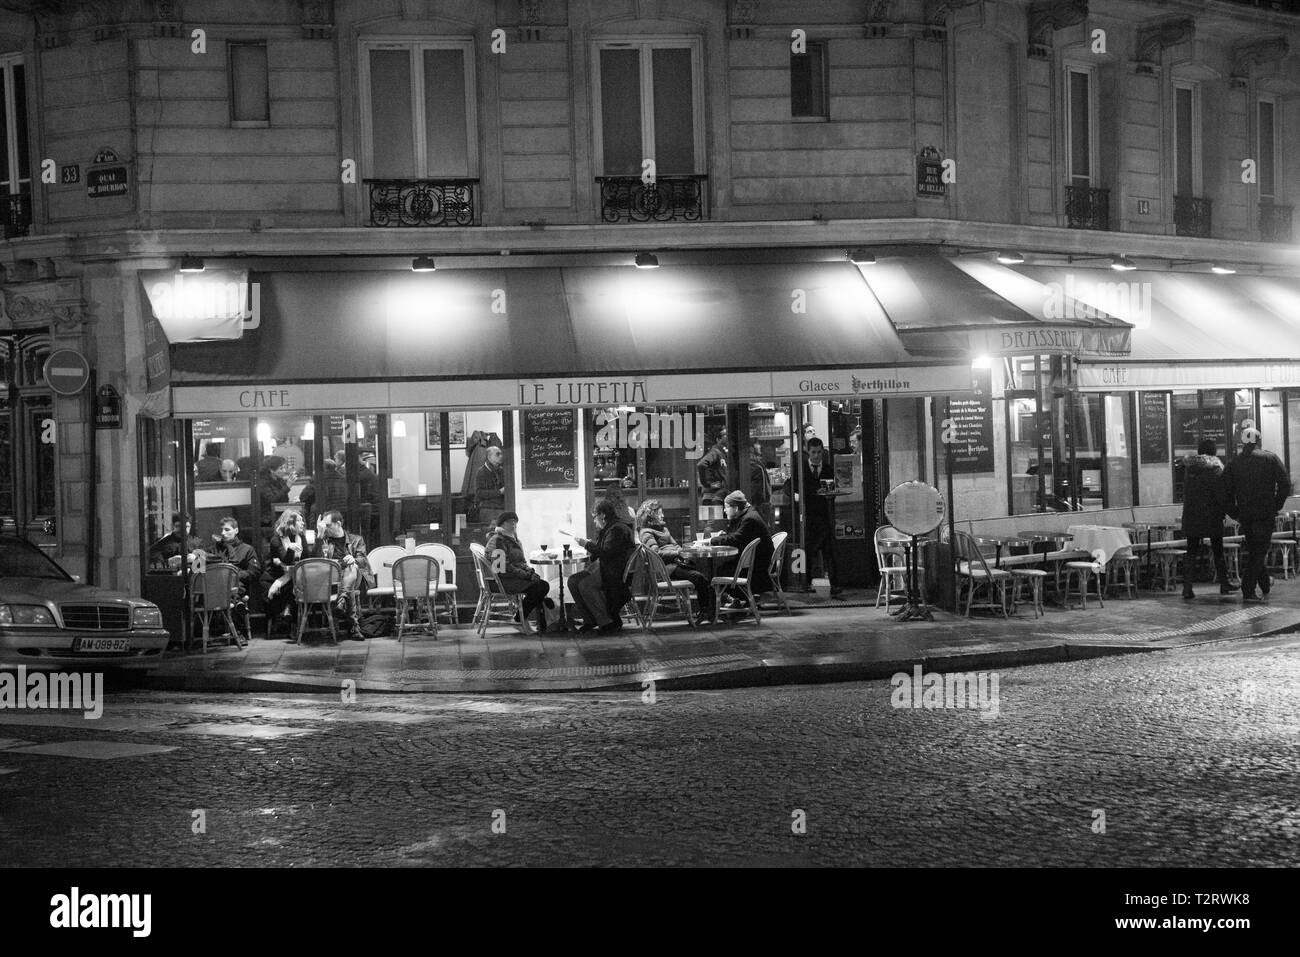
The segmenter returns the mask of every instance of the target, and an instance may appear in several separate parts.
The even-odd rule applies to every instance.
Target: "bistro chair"
[[[292,566],[292,577],[298,610],[299,625],[295,642],[301,644],[311,606],[318,606],[323,612],[334,643],[338,641],[332,609],[332,605],[342,581],[342,569],[338,562],[324,558],[309,558],[300,560]]]
[[[894,595],[906,595],[908,570],[906,566],[905,551],[901,546],[883,544],[883,539],[906,537],[893,526],[881,526],[875,530],[873,539],[880,576],[875,607],[879,607],[881,599],[885,600],[886,610],[889,611],[891,599]],[[917,574],[923,604],[925,601],[924,568],[918,563]]]
[[[1030,590],[1028,599],[1036,619],[1044,614],[1043,597],[1043,585],[1048,573],[1040,568],[1032,568],[1024,566],[1017,566],[1007,569],[1012,576],[1011,609],[1013,613],[1021,600],[1022,587],[1026,587]]]
[[[394,598],[397,611],[397,637],[401,642],[406,627],[415,627],[422,605],[428,620],[427,625],[433,637],[437,637],[438,622],[434,605],[437,599],[436,586],[441,577],[439,563],[429,555],[419,554],[402,556],[393,565]],[[414,618],[408,619],[408,612],[414,604]]]
[[[729,589],[739,590],[745,597],[757,624],[761,624],[761,615],[752,588],[753,568],[755,561],[757,547],[760,539],[754,539],[746,545],[741,552],[732,576],[717,576],[713,578],[711,584],[715,594],[715,613],[722,613],[722,595]]]
[[[371,609],[377,607],[381,598],[394,598],[394,563],[406,554],[405,550],[399,546],[392,545],[378,547],[370,551],[367,557],[376,579],[376,585],[367,590],[367,602]]]
[[[989,567],[974,538],[968,532],[956,531],[955,536],[958,582],[957,604],[961,606],[963,589],[965,593],[965,616],[970,617],[971,610],[976,607],[999,612],[1004,618],[1008,616],[1008,594],[1007,587],[1012,577],[1009,571]],[[985,593],[984,600],[977,604],[974,599],[981,590]]]
[[[202,651],[205,655],[210,633],[211,618],[218,614],[226,625],[227,633],[242,650],[247,644],[236,626],[231,613],[238,586],[238,567],[227,563],[210,563],[205,566],[205,571],[192,573],[190,581],[191,613],[200,619],[202,632]]]
[[[677,609],[692,628],[696,627],[692,612],[692,599],[694,587],[690,581],[682,579],[672,579],[662,558],[658,553],[642,546],[647,567],[647,577],[650,599],[647,603],[644,615],[643,628],[649,630],[661,607],[666,603],[675,603]]]
[[[1130,599],[1137,598],[1137,585],[1140,572],[1140,557],[1130,552],[1126,554],[1112,556],[1105,569],[1105,587],[1107,591],[1118,589]]]
[[[450,546],[439,543],[424,543],[415,549],[416,554],[427,554],[439,562],[440,576],[436,584],[436,596],[444,606],[450,624],[454,625],[458,623],[456,571],[457,563],[456,555]]]
[[[491,622],[514,624],[524,634],[533,634],[523,614],[523,596],[505,590],[493,565],[487,556],[485,546],[478,543],[469,543],[475,565],[476,577],[480,586],[480,601],[475,613],[475,622],[479,636],[484,637]]]
[[[773,554],[769,566],[769,574],[775,599],[778,605],[787,615],[791,614],[787,596],[781,585],[781,578],[784,566],[784,558],[785,550],[788,540],[788,532],[781,531],[772,536],[773,548]]]
[[[1103,587],[1105,574],[1103,566],[1098,561],[1065,561],[1065,586],[1062,596],[1062,603],[1068,610],[1072,588],[1079,598],[1081,610],[1086,610],[1086,602],[1089,592],[1089,582],[1096,581],[1095,597],[1104,609]]]
[[[640,604],[644,601],[649,607],[655,590],[655,584],[649,572],[644,546],[638,544],[629,556],[624,568],[623,580],[630,596],[618,613],[623,617],[630,617],[641,629],[648,629],[649,625],[641,611]]]

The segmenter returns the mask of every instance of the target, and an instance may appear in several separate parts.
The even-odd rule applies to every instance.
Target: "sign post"
[[[902,483],[891,490],[884,503],[884,513],[893,527],[912,537],[906,556],[907,564],[908,592],[907,601],[897,614],[898,621],[921,619],[933,621],[933,615],[929,607],[920,601],[919,574],[919,535],[932,531],[942,523],[946,510],[944,500],[936,488],[918,480]]]

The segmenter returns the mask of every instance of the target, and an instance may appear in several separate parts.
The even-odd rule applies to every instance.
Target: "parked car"
[[[159,664],[170,637],[163,626],[161,610],[153,603],[115,591],[79,583],[35,545],[15,535],[0,535],[0,667],[11,668],[24,664],[28,669],[149,668]]]

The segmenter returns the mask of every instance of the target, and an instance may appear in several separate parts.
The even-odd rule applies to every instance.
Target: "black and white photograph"
[[[1014,916],[1009,941],[1049,913],[1057,935],[1158,940],[1165,929],[1237,944],[1281,907],[1273,876],[1300,867],[1300,485],[1300,0],[0,0],[0,832],[0,869],[30,878],[11,917],[44,933],[171,943],[200,900],[245,894],[349,895],[459,912],[473,905],[416,891],[419,869],[874,870],[876,912],[926,921],[934,897]]]

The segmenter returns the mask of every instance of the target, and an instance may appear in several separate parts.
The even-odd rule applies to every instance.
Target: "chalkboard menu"
[[[1196,447],[1201,440],[1209,439],[1214,441],[1220,454],[1225,447],[1227,435],[1224,410],[1175,409],[1172,414],[1173,426],[1173,436],[1175,447],[1188,453],[1194,452]]]
[[[1167,411],[1166,392],[1141,392],[1139,396],[1139,423],[1141,458],[1143,464],[1165,463],[1169,461],[1169,421]]]
[[[949,416],[953,419],[954,434],[950,444],[952,473],[977,473],[994,471],[993,415],[991,401],[987,395],[970,398],[949,398]]]
[[[522,411],[522,432],[523,488],[577,488],[576,413],[572,408]]]

